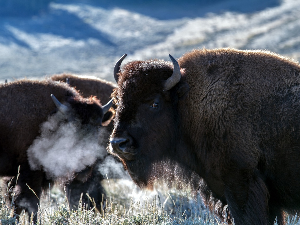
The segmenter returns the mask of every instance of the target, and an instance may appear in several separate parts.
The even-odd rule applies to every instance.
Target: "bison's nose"
[[[126,146],[129,142],[130,141],[126,138],[112,138],[114,139],[110,139],[110,142],[113,148],[121,152],[123,152],[126,148]]]
[[[111,138],[110,141],[112,147],[114,152],[121,156],[121,157],[125,155],[130,154],[132,155],[136,153],[132,150],[134,149],[132,145],[133,145],[133,141],[131,137],[129,136],[125,137],[119,137]]]

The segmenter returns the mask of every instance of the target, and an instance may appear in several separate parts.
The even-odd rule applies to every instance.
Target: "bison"
[[[47,154],[47,148],[42,145],[38,146],[39,141],[44,140],[40,136],[44,135],[42,131],[43,128],[47,135],[55,137],[55,132],[59,130],[63,124],[72,124],[71,128],[75,130],[74,135],[79,139],[90,136],[98,140],[98,130],[104,122],[103,118],[111,119],[113,113],[110,109],[112,101],[102,107],[99,100],[93,97],[89,98],[83,98],[76,90],[65,83],[56,82],[49,79],[37,81],[23,79],[6,84],[0,85],[0,100],[1,106],[0,115],[1,119],[0,124],[0,175],[6,183],[13,183],[15,195],[8,195],[13,198],[17,215],[24,209],[29,213],[36,213],[38,209],[39,198],[43,190],[49,188],[49,183],[53,183],[55,176],[50,175],[38,160],[47,160],[42,157],[38,158],[36,154],[43,150]],[[18,175],[18,168],[20,168],[19,175],[13,179],[9,178]],[[89,167],[91,163],[80,166],[84,167]],[[32,147],[38,152],[29,151]],[[57,162],[60,158],[60,154],[56,156]],[[51,164],[56,166],[55,162],[45,162]],[[46,123],[46,122],[51,120],[54,124]],[[54,143],[44,143],[47,144],[54,145]],[[103,116],[108,113],[110,116]],[[68,130],[62,130],[63,133]],[[85,152],[90,149],[84,149]],[[69,155],[71,161],[72,155]]]
[[[153,166],[157,161],[168,160],[175,161],[199,175],[205,182],[206,188],[201,190],[205,201],[212,197],[228,207],[231,216],[236,224],[273,224],[277,217],[278,224],[285,224],[285,212],[296,213],[300,207],[300,65],[289,59],[267,51],[250,51],[226,48],[209,50],[205,49],[188,52],[177,61],[170,55],[171,63],[162,60],[134,61],[127,64],[120,71],[120,65],[126,54],[116,63],[114,75],[118,85],[114,95],[117,106],[114,122],[114,129],[110,139],[110,152],[120,158],[134,181],[140,186],[145,187],[151,186],[156,175]]]
[[[73,209],[76,208],[81,197],[81,194],[86,192],[94,199],[97,204],[97,208],[100,209],[100,205],[98,203],[102,202],[103,196],[105,193],[104,188],[99,184],[104,178],[101,173],[98,172],[98,166],[103,164],[103,158],[98,160],[95,164],[81,172],[76,174],[76,175],[72,181],[68,182],[65,186],[68,197],[69,202]],[[46,77],[55,81],[64,82],[75,88],[83,97],[87,98],[91,96],[96,96],[102,102],[109,102],[111,94],[116,86],[116,85],[111,82],[96,77],[84,76],[69,74],[56,74]],[[103,118],[104,121],[107,121],[102,129],[105,129],[104,135],[100,141],[102,146],[108,146],[109,136],[113,129],[113,123],[109,121],[110,114],[108,113],[103,116],[107,116],[108,118]],[[81,201],[87,205],[90,204],[89,198],[84,194]],[[116,106],[112,105],[113,109]],[[107,156],[105,156],[104,159],[105,160]]]

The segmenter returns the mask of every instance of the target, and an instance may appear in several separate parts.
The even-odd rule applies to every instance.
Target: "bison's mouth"
[[[145,155],[141,154],[141,151],[134,144],[134,140],[128,133],[124,132],[122,136],[115,136],[111,137],[110,141],[109,150],[110,153],[119,157],[123,163],[125,168],[128,172],[132,179],[136,184],[142,188],[151,188],[151,181],[150,177],[151,173],[151,160]]]
[[[136,159],[135,157],[136,153],[126,152],[121,153],[123,154],[118,154],[118,156],[122,159],[126,160],[127,161],[132,161]]]

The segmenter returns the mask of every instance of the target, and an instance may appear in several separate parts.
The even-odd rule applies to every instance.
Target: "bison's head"
[[[115,76],[118,86],[114,93],[115,102],[117,105],[114,129],[110,139],[110,152],[118,156],[122,161],[132,178],[138,185],[151,187],[153,179],[156,175],[154,171],[153,165],[162,161],[176,158],[176,152],[180,144],[180,139],[179,119],[177,107],[178,102],[187,91],[189,86],[184,82],[183,70],[182,72],[177,62],[171,55],[170,58],[174,64],[160,60],[136,61],[129,63],[120,72],[120,65],[126,54],[117,62],[115,69]]]
[[[106,105],[102,106],[97,98],[93,97],[89,98],[75,97],[70,97],[67,101],[68,105],[63,104],[57,100],[57,98],[51,93],[51,97],[57,108],[60,111],[68,117],[70,117],[73,119],[77,119],[83,124],[88,124],[94,126],[102,126],[102,124],[106,124],[110,122],[114,113],[108,110],[112,107],[112,99]]]

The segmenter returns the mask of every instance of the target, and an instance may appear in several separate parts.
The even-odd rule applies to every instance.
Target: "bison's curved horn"
[[[124,59],[127,55],[128,54],[124,54],[117,62],[115,65],[114,70],[114,77],[117,83],[118,83],[118,72],[119,74],[121,64]]]
[[[180,81],[181,77],[182,76],[180,71],[180,67],[177,61],[169,54],[170,59],[172,60],[173,64],[174,67],[172,76],[167,79],[164,85],[164,90],[169,90],[173,87]]]
[[[113,99],[111,99],[107,104],[102,107],[103,113],[103,115],[110,109],[113,104]]]
[[[59,102],[57,98],[52,94],[51,93],[51,97],[54,103],[59,110],[60,111],[64,114],[66,114],[68,112],[69,108],[65,105]]]

